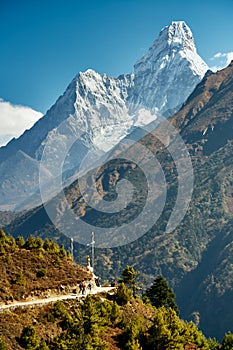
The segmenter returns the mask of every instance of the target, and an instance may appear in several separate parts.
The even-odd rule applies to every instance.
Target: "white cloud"
[[[210,69],[215,72],[224,68],[230,64],[230,63],[233,59],[233,51],[225,53],[223,53],[219,52],[215,54],[214,55],[211,59],[211,61],[214,61],[214,64]]]
[[[14,105],[9,102],[7,102],[0,98],[0,146],[5,145],[11,139],[14,137],[19,137],[25,130],[31,128],[38,119],[42,117],[42,113],[36,111],[28,107],[23,106],[19,105]]]
[[[221,53],[216,53],[213,57],[212,59],[222,57],[223,54]]]

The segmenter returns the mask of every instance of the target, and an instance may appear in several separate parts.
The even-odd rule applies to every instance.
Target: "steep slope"
[[[173,116],[171,120],[174,125],[180,129],[182,129],[182,136],[191,144],[197,143],[198,147],[198,141],[203,140],[204,149],[202,150],[203,154],[209,154],[225,144],[228,138],[227,135],[222,134],[221,124],[223,124],[227,132],[232,115],[232,75],[233,64],[232,61],[228,67],[214,74],[208,72],[202,82],[197,87],[186,102],[181,110],[177,114]],[[215,148],[212,148],[215,144]],[[220,130],[218,127],[219,124]]]
[[[177,290],[178,300],[184,311],[184,317],[192,317],[196,312],[200,317],[200,325],[207,334],[213,334],[215,329],[217,337],[222,337],[227,328],[233,325],[232,313],[233,309],[232,299],[233,295],[232,244],[232,231],[233,227],[232,214],[232,161],[233,109],[233,61],[227,68],[214,74],[207,74],[206,78],[199,84],[182,109],[172,118],[172,122],[181,129],[181,133],[186,142],[193,157],[196,183],[194,190],[194,196],[191,212],[195,221],[192,225],[197,226],[202,236],[198,243],[200,247],[203,236],[207,234],[208,243],[200,258],[199,264],[180,284]],[[219,323],[220,314],[225,315]],[[196,233],[197,229],[190,228]]]
[[[94,277],[87,268],[76,264],[67,252],[53,241],[30,237],[25,241],[21,238],[14,240],[12,236],[7,236],[0,228],[0,244],[1,260],[0,269],[1,273],[0,284],[0,306],[12,301],[34,300],[37,297],[44,298],[49,295],[49,296],[60,294],[65,289],[70,292],[83,280],[90,280]]]
[[[165,349],[176,348],[191,350],[208,350],[212,349],[208,341],[193,323],[183,322],[172,309],[168,310],[164,307],[157,309],[148,304],[142,302],[140,298],[135,299],[131,295],[131,291],[125,288],[123,295],[129,299],[128,304],[120,296],[120,290],[114,295],[89,296],[82,301],[72,300],[27,309],[27,312],[19,308],[8,312],[1,312],[0,327],[0,344],[4,350],[3,344],[7,344],[7,349],[18,350],[34,346],[42,349],[55,350],[62,348],[73,349],[81,349],[90,348],[94,349],[125,350],[129,347],[144,350],[161,348]]]
[[[233,63],[218,73],[208,73],[191,95],[180,111],[171,118],[171,123],[178,128],[191,154],[194,173],[194,182],[193,197],[185,217],[178,227],[170,234],[165,233],[166,224],[172,211],[177,195],[177,173],[174,161],[169,153],[169,149],[150,133],[139,142],[152,151],[161,164],[167,183],[167,197],[162,213],[157,222],[145,235],[130,244],[112,249],[96,249],[96,269],[100,276],[116,276],[125,264],[134,265],[135,269],[143,271],[143,275],[148,281],[157,274],[162,273],[175,288],[182,313],[189,318],[195,312],[200,314],[200,327],[206,334],[221,338],[226,330],[233,325],[233,296],[232,279],[233,273],[231,259],[233,223],[232,219],[233,207],[232,155],[233,149],[232,135],[233,121]],[[66,202],[58,196],[48,205],[55,205],[57,222],[63,221],[67,208],[67,202],[78,216],[97,227],[108,227],[117,220],[118,225],[131,221],[131,216],[138,215],[138,210],[144,205],[147,192],[144,185],[145,179],[141,171],[133,163],[125,162],[117,152],[119,162],[106,164],[102,168],[97,179],[99,191],[109,195],[109,200],[115,200],[115,187],[121,178],[129,179],[139,189],[126,210],[120,212],[118,217],[102,216],[86,205],[77,181],[65,190]],[[38,235],[51,237],[55,236],[64,243],[69,241],[53,226],[43,206],[27,213],[7,229],[15,234],[23,232],[27,235],[33,232]],[[87,253],[83,246],[75,243],[75,252],[79,258]],[[225,314],[224,321],[215,316],[220,309]],[[209,303],[210,297],[215,302]]]
[[[24,199],[24,198],[33,194],[37,188],[39,181],[39,173],[40,163],[36,160],[32,158],[20,150],[13,156],[9,158],[4,162],[0,164],[0,176],[1,180],[0,185],[0,198],[1,196],[0,209],[2,204],[4,209],[8,206],[9,210],[14,208],[17,203],[18,202]],[[48,170],[42,167],[41,167],[40,171],[41,179],[48,181],[52,176]]]
[[[65,157],[61,172],[78,167],[82,160],[89,151],[93,154],[90,164],[111,149],[122,139],[131,132],[133,128],[147,125],[161,115],[169,116],[178,109],[202,78],[208,68],[196,51],[192,34],[188,26],[183,22],[173,22],[168,26],[164,28],[147,53],[135,64],[134,74],[122,75],[117,78],[110,77],[105,74],[101,75],[90,69],[83,73],[81,72],[74,78],[64,93],[46,114],[31,129],[27,131],[18,139],[14,139],[5,147],[0,147],[0,163],[6,162],[8,158],[16,155],[20,150],[37,161],[41,160],[46,148],[46,161],[43,165],[54,177],[58,176],[57,164]],[[23,209],[24,199],[28,200],[28,192],[24,198],[11,197],[8,202],[17,209]],[[38,189],[38,182],[33,176],[28,187]],[[12,178],[11,186],[15,187],[15,181],[21,184],[22,180],[19,173],[16,178]],[[7,198],[7,189],[2,197]],[[4,206],[4,200],[0,200],[0,205]]]
[[[159,114],[170,116],[175,112],[188,97],[198,83],[202,79],[208,68],[204,61],[197,54],[192,33],[190,29],[182,20],[181,22],[173,22],[168,26],[162,29],[158,37],[154,42],[147,53],[140,59],[136,63],[134,67],[135,77],[135,86],[133,95],[130,100],[134,109],[140,106],[154,110]]]

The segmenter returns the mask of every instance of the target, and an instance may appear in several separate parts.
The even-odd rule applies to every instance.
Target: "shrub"
[[[37,350],[49,350],[49,348],[46,343],[46,342],[42,340],[39,345],[36,349]]]
[[[64,245],[62,245],[59,250],[58,255],[61,259],[63,259],[67,257],[67,255],[66,251],[64,247]]]
[[[7,350],[7,347],[5,343],[1,338],[0,336],[0,350]]]
[[[58,245],[58,244],[51,240],[47,238],[46,238],[43,244],[43,249],[48,252],[51,253],[57,253],[55,254],[59,253],[59,249],[60,249]]]
[[[39,345],[40,341],[40,340],[33,326],[25,326],[22,331],[21,335],[19,339],[19,343],[23,348],[28,350],[32,350]]]
[[[24,245],[24,248],[28,250],[38,250],[42,248],[44,243],[42,239],[37,237],[34,237],[30,235],[26,241]]]
[[[132,291],[126,287],[124,283],[120,283],[117,289],[116,296],[115,294],[116,301],[118,305],[123,305],[127,304],[127,303],[132,297]]]
[[[21,273],[16,273],[14,277],[12,278],[11,283],[11,284],[15,284],[21,286],[26,286],[26,281],[22,273],[20,272]]]
[[[22,236],[18,236],[16,239],[16,241],[15,241],[17,246],[20,248],[22,248],[24,246],[25,242],[24,238]]]
[[[44,277],[47,273],[47,270],[45,268],[41,268],[43,269],[38,270],[36,274],[37,277],[40,278]]]
[[[227,332],[224,337],[222,341],[222,343],[221,350],[232,350],[233,348],[233,334],[231,332]]]

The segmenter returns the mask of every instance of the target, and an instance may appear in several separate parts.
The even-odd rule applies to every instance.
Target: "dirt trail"
[[[75,293],[71,293],[64,295],[59,295],[51,297],[40,299],[32,300],[28,301],[16,302],[9,303],[11,304],[0,305],[0,311],[1,311],[13,308],[22,307],[28,307],[38,305],[42,305],[60,300],[74,299],[78,299],[80,300],[88,295],[92,294],[96,294],[104,292],[108,292],[115,289],[115,287],[95,287],[90,291],[86,291],[86,292],[83,296],[81,292],[76,294]]]

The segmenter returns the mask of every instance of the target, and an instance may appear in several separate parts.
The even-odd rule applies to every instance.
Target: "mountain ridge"
[[[56,161],[62,158],[62,152],[66,149],[66,156],[64,162],[64,171],[79,167],[82,160],[87,154],[93,152],[93,157],[98,158],[113,148],[116,144],[130,133],[134,127],[143,127],[158,118],[161,114],[167,117],[176,112],[201,79],[208,68],[202,59],[198,56],[190,29],[185,22],[174,22],[162,30],[163,34],[158,37],[147,54],[137,61],[134,68],[135,74],[121,75],[117,78],[110,77],[105,74],[101,75],[90,69],[85,72],[79,72],[68,86],[64,93],[48,111],[31,129],[27,131],[18,139],[14,139],[5,147],[0,147],[0,163],[5,162],[10,156],[14,156],[20,149],[36,160],[40,162],[46,148],[46,164],[42,164],[53,176],[57,176]],[[21,201],[22,207],[16,197],[6,203],[7,207],[23,209],[24,200]],[[35,181],[30,186],[34,188],[38,190],[39,184]],[[20,184],[23,180],[19,175],[16,182]],[[7,193],[0,193],[0,198],[7,197]],[[30,168],[27,168],[28,175],[30,178]],[[196,66],[195,71],[193,64],[196,60]],[[0,200],[0,205],[4,206],[3,201]]]

